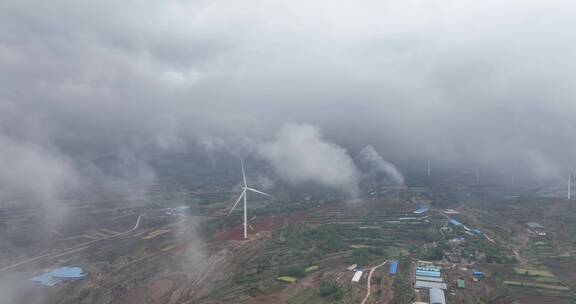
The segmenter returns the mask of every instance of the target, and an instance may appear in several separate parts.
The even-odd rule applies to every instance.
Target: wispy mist
[[[390,162],[385,160],[373,147],[369,145],[363,148],[358,155],[358,159],[362,166],[367,170],[368,174],[377,177],[382,174],[385,180],[391,184],[401,186],[405,185],[404,177],[396,167],[395,165]]]
[[[82,181],[72,162],[56,150],[44,147],[32,142],[20,141],[0,134],[0,183],[0,202],[5,204],[25,202],[37,205],[51,222],[58,220],[67,211],[60,201],[62,195],[70,191],[77,190],[82,186]]]
[[[147,162],[148,156],[205,149],[213,153],[228,152],[265,160],[281,182],[329,187],[356,198],[362,171],[376,170],[398,185],[405,183],[401,172],[387,160],[409,163],[414,159],[430,159],[433,163],[506,172],[533,179],[559,179],[564,186],[567,168],[576,166],[576,40],[569,35],[576,26],[576,1],[563,0],[468,0],[306,1],[288,0],[96,1],[56,0],[52,1],[2,0],[0,8],[0,206],[32,202],[41,207],[46,217],[57,223],[68,208],[60,202],[66,192],[83,191],[95,181],[106,186],[128,187],[155,182],[157,174]],[[104,157],[115,159],[113,173],[97,164]],[[272,187],[272,181],[261,176],[253,182]],[[350,155],[360,150],[358,168]],[[0,296],[8,299],[9,290],[0,287]]]
[[[345,149],[333,143],[327,142],[318,128],[310,125],[293,123],[284,125],[279,131],[273,140],[262,143],[258,146],[258,153],[271,164],[277,175],[286,182],[296,184],[312,183],[345,191],[351,197],[356,197],[358,193],[358,171],[352,159]]]

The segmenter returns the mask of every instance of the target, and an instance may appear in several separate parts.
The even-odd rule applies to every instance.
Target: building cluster
[[[455,219],[450,219],[449,222],[450,225],[457,227],[462,227],[467,235],[476,236],[484,236],[484,232],[478,229],[472,229],[463,224]]]
[[[353,264],[345,268],[349,271],[353,271],[355,272],[353,276],[351,281],[356,283],[360,281],[364,273],[363,269],[359,267],[358,266],[357,264]],[[390,267],[389,274],[390,276],[394,276],[397,274],[398,270],[398,262],[397,260],[394,260],[390,261]]]
[[[422,290],[428,290],[430,299],[430,304],[446,304],[444,292],[447,288],[441,273],[441,268],[429,263],[425,262],[420,262],[416,268],[415,275],[415,283],[414,288]]]

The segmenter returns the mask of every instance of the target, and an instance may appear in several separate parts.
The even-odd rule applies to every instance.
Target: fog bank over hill
[[[522,173],[535,179],[565,178],[566,168],[574,165],[576,129],[576,90],[572,83],[576,75],[576,41],[565,36],[568,30],[575,27],[576,4],[572,1],[481,1],[416,0],[366,1],[362,5],[349,1],[316,2],[283,0],[242,2],[226,1],[102,1],[87,3],[67,0],[46,2],[10,0],[0,3],[0,140],[0,163],[8,165],[0,173],[1,190],[36,193],[45,201],[51,201],[64,188],[77,188],[79,164],[106,155],[138,155],[136,163],[150,155],[180,153],[203,149],[261,156],[274,167],[289,165],[295,172],[278,171],[278,175],[295,182],[306,182],[299,169],[312,169],[318,182],[340,188],[357,174],[347,158],[369,145],[389,160],[431,159],[436,163],[457,164],[468,168],[481,167]],[[301,163],[293,160],[294,153],[325,155],[324,162]],[[303,129],[312,134],[309,148],[291,144]],[[342,173],[335,182],[333,171]],[[147,176],[154,177],[154,172],[141,171]],[[26,182],[13,185],[21,176]]]

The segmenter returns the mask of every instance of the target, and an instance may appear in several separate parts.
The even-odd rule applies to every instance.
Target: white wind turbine
[[[568,178],[568,186],[567,197],[569,201],[571,198],[571,193],[572,177],[572,173],[570,170]]]
[[[244,204],[243,208],[244,214],[244,239],[247,239],[247,229],[248,225],[247,212],[247,192],[250,191],[261,194],[267,196],[272,197],[272,195],[263,192],[252,188],[249,188],[247,185],[243,161],[241,160],[242,175],[243,181],[243,185],[242,189],[243,189],[237,201],[236,202],[230,210],[228,215],[232,214],[231,213],[243,197]]]

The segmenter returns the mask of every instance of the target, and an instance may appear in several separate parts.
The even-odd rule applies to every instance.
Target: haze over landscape
[[[300,223],[299,207],[311,214],[349,213],[322,207],[324,203],[343,203],[344,208],[365,208],[388,215],[423,207],[465,210],[489,206],[508,206],[503,197],[522,197],[539,206],[537,199],[566,198],[567,177],[576,163],[576,40],[570,37],[576,25],[576,2],[564,0],[484,0],[289,1],[281,0],[227,1],[59,1],[2,0],[0,8],[0,218],[6,218],[0,238],[11,250],[0,257],[0,269],[58,249],[18,243],[21,231],[53,231],[64,248],[81,248],[64,229],[87,235],[109,216],[118,220],[109,236],[113,241],[141,228],[138,216],[157,219],[156,211],[186,205],[191,209],[187,223],[166,227],[171,220],[151,220],[146,229],[183,230],[174,242],[190,242],[194,259],[213,251],[212,242],[227,240],[226,230],[241,227],[240,218],[221,220],[238,195],[241,184],[239,159],[246,159],[249,183],[275,195],[273,200],[250,194],[263,213],[254,216],[264,227],[268,216],[286,216],[280,240],[290,234],[289,221]],[[497,242],[519,236],[510,232],[535,219],[520,216],[513,227],[492,230]],[[66,303],[121,303],[124,290],[111,296]],[[525,264],[531,258],[523,255],[525,243],[503,250]],[[0,294],[11,304],[24,303],[5,282]],[[385,206],[408,202],[400,212],[366,205],[379,197]],[[83,256],[71,260],[88,268],[106,259]],[[99,216],[87,226],[75,226],[78,214]],[[168,299],[154,303],[196,303],[194,296]],[[570,252],[566,244],[552,244],[556,256]],[[122,270],[131,253],[114,253]],[[482,222],[480,211],[466,213],[474,219],[465,224]],[[473,184],[497,185],[498,189],[465,188]],[[195,230],[214,219],[210,232]],[[210,288],[189,285],[208,296]],[[402,243],[393,245],[399,249],[422,244]],[[320,219],[312,219],[314,227],[325,225]],[[125,292],[141,283],[126,283]],[[23,277],[40,270],[31,266]],[[312,200],[318,210],[303,206]],[[268,228],[274,238],[280,227]],[[495,233],[511,233],[498,239]],[[438,210],[438,219],[448,215]],[[434,174],[425,172],[429,163]],[[357,302],[351,291],[350,303]],[[46,261],[45,268],[56,266]]]

